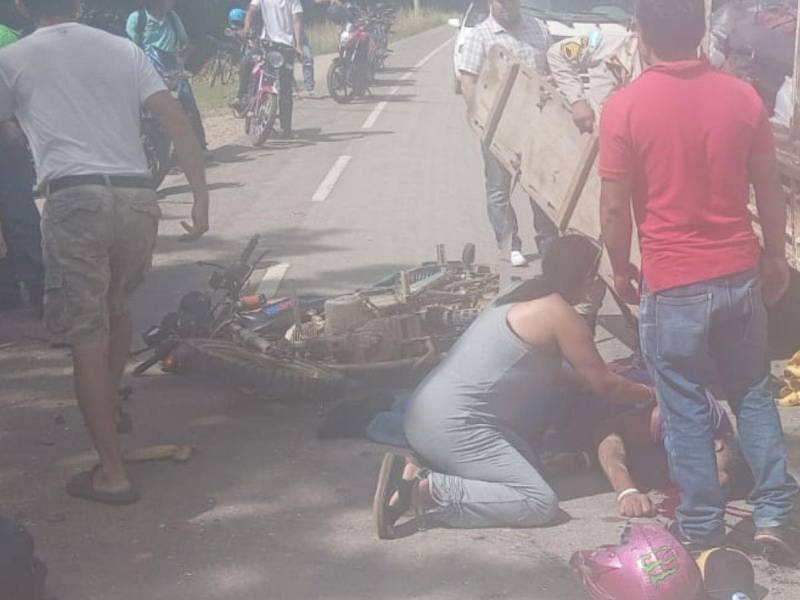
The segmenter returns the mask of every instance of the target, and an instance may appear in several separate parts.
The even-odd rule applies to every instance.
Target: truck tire
[[[259,394],[288,401],[293,400],[305,401],[330,397],[340,392],[344,386],[344,377],[312,362],[290,358],[276,358],[247,349],[228,341],[203,339],[183,340],[177,351],[178,373],[208,377],[238,386],[254,390]]]

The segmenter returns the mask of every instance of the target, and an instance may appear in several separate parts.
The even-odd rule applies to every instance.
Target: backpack
[[[3,593],[2,600],[43,600],[46,574],[46,566],[34,556],[34,543],[30,533],[14,521],[0,515],[0,589]]]
[[[137,21],[134,41],[138,46],[143,47],[143,36],[147,22],[147,17],[146,10],[143,8],[138,10],[137,17]],[[178,32],[178,27],[175,14],[172,10],[167,13],[167,18],[174,31]]]

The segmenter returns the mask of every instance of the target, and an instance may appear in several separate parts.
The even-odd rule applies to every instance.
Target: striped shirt
[[[471,30],[464,43],[459,49],[457,67],[459,71],[477,75],[480,71],[491,47],[498,45],[502,46],[515,55],[524,63],[535,68],[543,73],[547,72],[546,53],[550,45],[550,37],[546,26],[541,20],[523,15],[518,26],[512,30],[507,30],[502,26],[491,16]]]

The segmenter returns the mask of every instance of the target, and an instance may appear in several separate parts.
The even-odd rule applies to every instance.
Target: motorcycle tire
[[[353,99],[355,92],[352,85],[348,80],[347,67],[341,58],[337,58],[332,61],[327,74],[327,84],[329,93],[336,102],[342,104],[350,103]]]
[[[278,110],[278,100],[277,95],[267,94],[266,98],[261,102],[257,104],[250,125],[250,129],[249,133],[254,146],[258,147],[264,144],[273,132]]]
[[[243,387],[272,398],[306,401],[334,396],[344,388],[345,380],[341,375],[314,363],[300,359],[271,357],[223,340],[195,339],[182,341],[177,351],[178,373],[206,377]]]
[[[144,119],[141,123],[141,139],[147,160],[148,166],[153,182],[155,188],[160,187],[171,168],[172,162],[172,142],[167,133],[162,129],[158,123],[151,119]]]

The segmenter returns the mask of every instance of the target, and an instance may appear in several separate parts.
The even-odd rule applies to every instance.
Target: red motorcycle
[[[338,103],[350,103],[354,98],[363,96],[369,93],[369,85],[373,74],[371,57],[375,43],[366,25],[356,25],[352,19],[347,21],[344,25],[340,36],[339,55],[330,65],[327,75],[328,90],[334,100]]]
[[[270,44],[258,41],[254,49],[250,51],[251,57],[249,62],[252,66],[244,116],[245,122],[245,131],[255,146],[262,146],[272,134],[278,113],[279,100],[280,70],[285,67],[285,60],[283,54]]]

